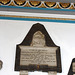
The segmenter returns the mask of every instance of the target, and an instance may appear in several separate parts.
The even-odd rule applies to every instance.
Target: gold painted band
[[[22,18],[26,18],[39,19],[46,19],[59,20],[70,20],[75,21],[75,19],[65,18],[58,18],[46,17],[39,17],[27,16],[21,16],[9,15],[0,15],[2,17],[9,17]]]

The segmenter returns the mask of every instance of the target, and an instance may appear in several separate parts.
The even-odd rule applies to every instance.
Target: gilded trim
[[[14,1],[10,0],[0,0],[0,7],[1,5],[8,6],[17,6],[26,7],[30,7],[34,8],[32,7],[43,8],[52,8],[65,9],[75,9],[75,3],[66,3],[54,2],[40,1],[33,1],[19,0],[12,0]]]
[[[45,19],[58,20],[66,20],[71,21],[75,21],[75,19],[65,18],[58,18],[46,17],[38,17],[26,16],[21,16],[9,15],[0,15],[0,17],[7,17],[20,18],[25,18],[38,19]]]

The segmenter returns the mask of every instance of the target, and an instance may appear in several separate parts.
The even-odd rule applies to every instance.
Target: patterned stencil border
[[[75,3],[66,3],[54,2],[40,1],[33,1],[19,0],[0,0],[0,6],[17,6],[26,7],[30,7],[34,8],[32,7],[41,8],[52,8],[65,9],[75,9]]]

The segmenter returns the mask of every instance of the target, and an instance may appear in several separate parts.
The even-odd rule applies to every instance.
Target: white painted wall
[[[40,23],[44,25],[49,34],[52,38],[56,45],[60,46],[61,50],[61,54],[62,66],[62,73],[56,74],[59,75],[67,75],[67,74],[69,70],[70,65],[72,60],[75,56],[75,24],[67,23],[59,23],[47,22],[43,22],[27,21],[18,21],[14,20],[16,21],[12,20],[0,20],[0,60],[4,61],[3,62],[3,67],[0,71],[0,75],[19,75],[19,72],[14,71],[15,59],[16,45],[22,42],[22,41],[28,32],[32,25],[36,23]],[[33,73],[29,73],[29,75],[47,75],[47,73],[41,73],[43,72],[38,73],[37,72]]]
[[[59,14],[55,14],[49,13],[51,14],[47,13],[35,13],[23,12],[17,12],[5,11],[0,11],[0,15],[12,15],[16,16],[14,15],[19,16],[25,16],[38,17],[43,17],[56,18],[64,18],[68,19],[66,18],[71,19],[75,19],[75,15],[71,15]],[[63,12],[64,12],[64,11],[63,10]]]

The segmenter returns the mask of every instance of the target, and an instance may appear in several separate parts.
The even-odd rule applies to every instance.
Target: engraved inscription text
[[[58,47],[38,47],[40,48],[36,47],[23,46],[19,46],[21,50],[20,63],[20,65],[31,65],[29,64],[34,65],[44,65],[53,66],[57,66],[56,55],[56,51]]]

